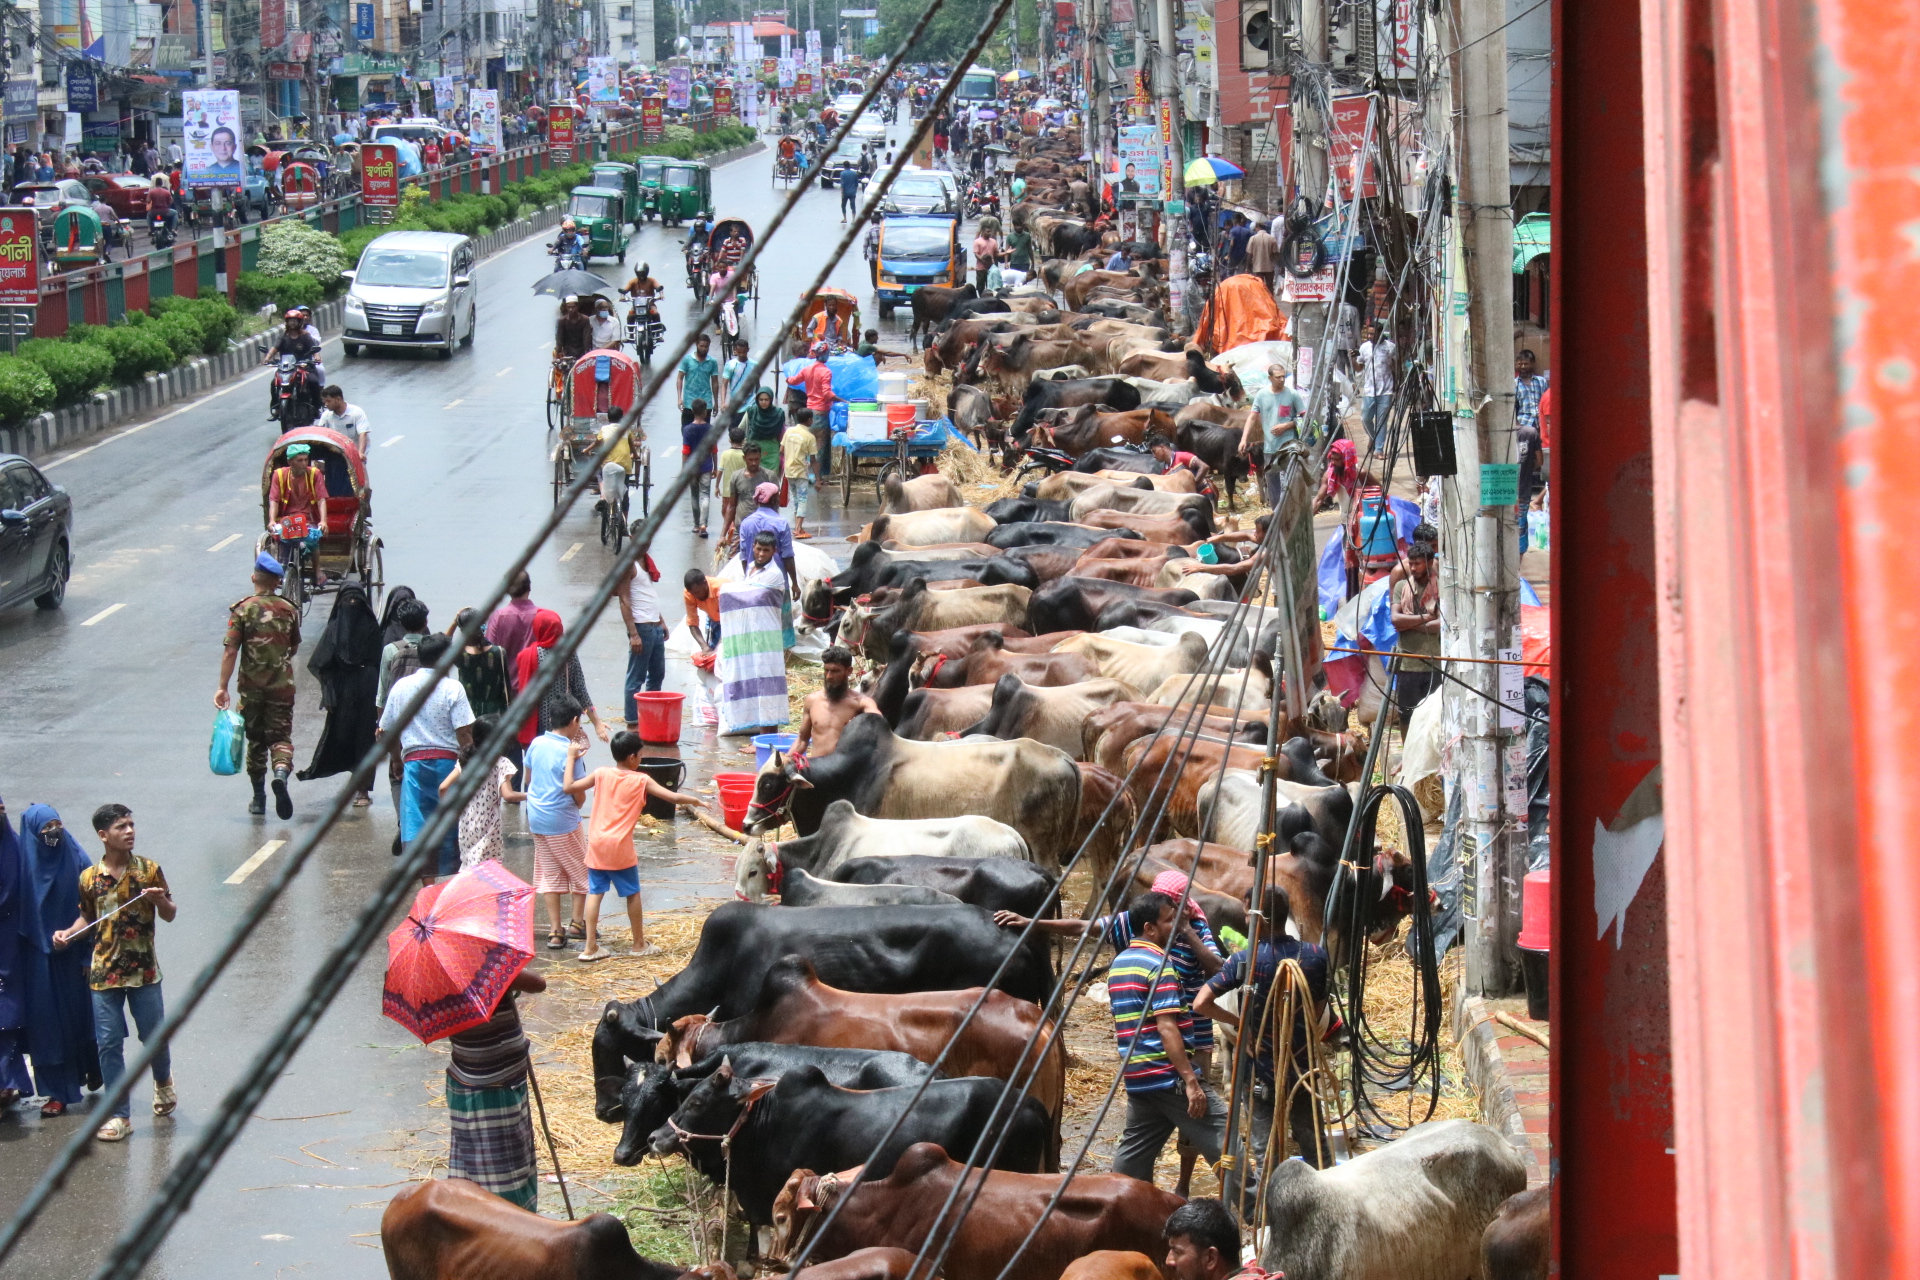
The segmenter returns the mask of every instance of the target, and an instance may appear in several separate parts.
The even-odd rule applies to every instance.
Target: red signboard
[[[794,93],[798,96],[809,96],[813,91],[813,76],[806,72],[800,72],[795,75]]]
[[[733,115],[733,90],[730,84],[718,84],[713,87],[713,105],[715,113],[719,115]]]
[[[767,57],[762,59],[762,72],[763,76],[776,76],[778,73],[778,58]]]
[[[652,96],[641,99],[641,118],[644,135],[650,138],[659,136],[663,132],[665,98],[657,96]]]
[[[286,0],[261,0],[259,8],[259,39],[262,52],[279,49],[287,40]]]
[[[574,148],[574,107],[567,105],[555,105],[549,110],[548,125],[548,137],[550,152],[558,158],[571,159]]]
[[[362,164],[361,182],[363,203],[369,207],[394,208],[399,204],[399,166],[396,148],[390,144],[366,144],[361,148]]]
[[[35,306],[38,301],[39,269],[37,251],[38,242],[35,209],[8,206],[0,209],[0,306]]]
[[[1377,168],[1372,159],[1379,146],[1380,122],[1374,121],[1369,137],[1369,118],[1373,100],[1367,95],[1333,98],[1331,105],[1330,162],[1344,200],[1353,198],[1356,157],[1364,143],[1368,153],[1363,164],[1362,199],[1378,195]]]

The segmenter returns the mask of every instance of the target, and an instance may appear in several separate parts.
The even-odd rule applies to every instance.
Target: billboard
[[[187,187],[238,187],[243,179],[242,163],[239,159],[241,128],[239,93],[233,90],[187,90],[182,92],[183,112],[183,181]]]
[[[371,208],[396,208],[399,202],[400,172],[396,146],[386,143],[368,143],[361,148],[362,169],[361,174],[362,203]]]
[[[38,278],[36,213],[32,208],[0,207],[0,306],[36,306],[38,299]]]
[[[713,90],[713,109],[715,114],[722,116],[732,115],[734,110],[733,95],[733,88],[731,84],[725,82],[715,83]]]
[[[548,108],[548,140],[550,152],[558,158],[571,159],[574,148],[574,108],[569,105],[556,105]]]
[[[669,109],[684,111],[691,107],[691,68],[684,65],[676,65],[668,69],[668,81],[667,104]]]
[[[502,146],[501,126],[498,89],[475,89],[470,93],[470,131],[472,148],[476,154],[491,154],[499,151]]]
[[[1134,125],[1120,128],[1116,160],[1117,171],[1111,175],[1117,196],[1123,200],[1131,198],[1158,200],[1162,194],[1162,147],[1158,127],[1151,125]]]
[[[1372,159],[1379,146],[1379,124],[1371,121],[1373,98],[1365,95],[1332,98],[1329,133],[1329,162],[1334,176],[1338,181],[1342,199],[1353,199],[1356,165],[1361,169],[1361,198],[1378,196],[1377,168]],[[1362,145],[1368,146],[1368,154],[1363,163],[1356,160]]]
[[[588,58],[586,85],[590,102],[611,104],[619,101],[619,81],[616,59],[612,57],[597,57]]]
[[[641,118],[644,137],[653,138],[660,136],[664,125],[664,99],[657,96],[648,96],[641,100]]]

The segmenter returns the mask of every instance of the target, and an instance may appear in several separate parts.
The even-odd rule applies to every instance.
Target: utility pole
[[[1470,338],[1465,355],[1467,399],[1454,410],[1458,473],[1443,485],[1441,556],[1454,587],[1443,602],[1444,652],[1491,661],[1517,649],[1518,589],[1512,299],[1512,218],[1510,200],[1505,0],[1452,0],[1459,48],[1445,50],[1453,78],[1456,191],[1453,209],[1462,255]],[[1525,866],[1525,738],[1502,726],[1499,704],[1502,666],[1473,664],[1454,674],[1480,692],[1446,684],[1447,736],[1455,741],[1453,774],[1462,793],[1460,849],[1474,909],[1467,923],[1467,985],[1477,993],[1504,994],[1518,988],[1515,944]],[[1509,804],[1507,782],[1517,765],[1521,786],[1517,804]]]
[[[1179,83],[1173,0],[1156,0],[1155,9],[1152,78],[1155,95],[1166,105],[1160,116],[1165,125],[1165,143],[1169,159],[1170,174],[1162,200],[1171,199],[1175,190],[1183,191],[1183,128],[1184,114]],[[1170,313],[1184,313],[1187,288],[1186,238],[1184,220],[1162,217],[1162,231],[1169,258],[1169,284],[1168,307]]]
[[[1293,171],[1302,194],[1318,216],[1324,209],[1329,177],[1328,141],[1333,121],[1321,109],[1332,89],[1328,0],[1301,0],[1299,37],[1300,59],[1306,64],[1306,93],[1299,92],[1299,76],[1294,77],[1295,88],[1289,91],[1295,130]],[[1327,325],[1328,303],[1308,302],[1294,305],[1292,330],[1296,353],[1311,348],[1318,354]],[[1282,37],[1276,27],[1274,41]]]
[[[1092,74],[1092,112],[1083,142],[1089,154],[1098,157],[1107,155],[1107,140],[1112,114],[1110,45],[1106,42],[1106,33],[1111,21],[1111,0],[1088,0],[1082,26],[1086,44],[1085,62]]]

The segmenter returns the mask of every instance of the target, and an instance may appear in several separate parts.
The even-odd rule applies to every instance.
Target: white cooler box
[[[849,410],[846,434],[849,440],[857,442],[882,441],[887,440],[886,413],[884,408],[876,410]]]

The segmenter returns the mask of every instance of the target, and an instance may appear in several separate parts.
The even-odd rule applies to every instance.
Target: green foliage
[[[24,358],[0,356],[0,421],[18,423],[54,407],[56,395],[54,382],[40,365]]]
[[[949,0],[933,15],[921,37],[910,49],[908,62],[952,63],[964,57],[978,30],[994,7],[992,0]],[[923,0],[879,0],[880,46],[889,53],[900,46],[927,8]],[[1003,45],[1001,62],[983,54],[982,61],[1005,71]]]
[[[174,364],[173,352],[163,339],[143,326],[120,325],[109,327],[82,326],[80,340],[93,343],[107,351],[113,359],[113,380],[121,386],[137,381],[146,374],[164,371]]]
[[[63,407],[83,401],[95,390],[110,383],[113,372],[113,357],[105,348],[93,343],[52,339],[31,339],[20,344],[18,352],[20,358],[37,366],[48,376],[54,392],[53,406]]]
[[[205,355],[213,355],[224,351],[241,326],[241,313],[222,298],[212,297],[194,299],[170,297],[153,302],[151,311],[154,316],[169,319],[179,317],[192,323],[200,332],[202,340],[199,352]]]
[[[662,134],[662,141],[669,145],[684,144],[690,147],[694,146],[699,135],[690,127],[679,124],[669,124],[664,127]]]
[[[243,311],[249,313],[255,312],[273,300],[274,280],[261,271],[244,272],[238,277],[235,290],[237,306]]]
[[[346,265],[338,238],[297,218],[270,222],[262,233],[258,267],[261,273],[271,276],[302,274],[315,280],[322,289],[328,289],[339,279]]]
[[[277,313],[301,306],[312,307],[317,305],[323,300],[324,292],[320,284],[313,276],[302,273],[293,273],[274,279],[272,283],[272,299]]]
[[[128,326],[143,329],[167,344],[174,363],[184,360],[200,349],[204,339],[199,326],[184,313],[177,312],[169,317],[158,317],[142,312],[130,312],[124,319]]]

